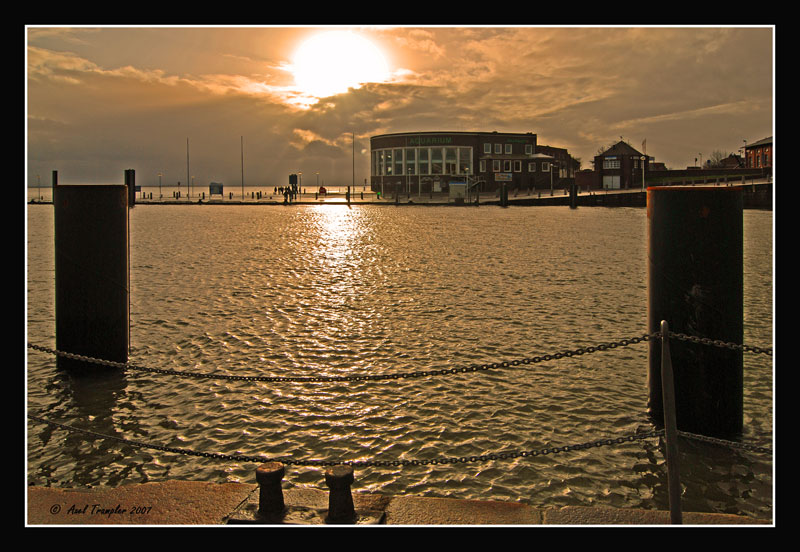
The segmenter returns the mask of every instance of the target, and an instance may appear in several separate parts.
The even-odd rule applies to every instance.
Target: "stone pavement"
[[[80,489],[28,486],[26,525],[91,525],[210,526],[252,523],[259,496],[257,484],[181,481],[165,481],[106,488]],[[525,525],[594,526],[670,525],[669,512],[601,507],[536,508],[522,503],[380,495],[355,492],[351,493],[360,527],[362,523],[403,526],[516,526]],[[285,524],[323,525],[328,505],[328,491],[312,488],[283,489],[286,512]],[[736,525],[771,526],[774,522],[733,515],[683,512],[683,525],[699,526],[712,525]]]

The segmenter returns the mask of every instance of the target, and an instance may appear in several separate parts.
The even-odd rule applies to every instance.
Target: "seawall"
[[[75,489],[71,488],[27,487],[27,525],[188,525],[193,526],[252,525],[255,520],[253,510],[258,501],[258,486],[254,483],[214,483],[190,481],[167,481],[127,485],[111,488]],[[355,510],[361,520],[357,525],[396,526],[547,526],[670,525],[669,511],[599,507],[538,508],[519,502],[484,501],[405,496],[392,496],[358,492],[355,488],[352,494]],[[324,526],[328,504],[328,492],[314,488],[294,488],[282,490],[287,513],[283,522],[269,525],[307,525]],[[750,525],[763,527],[772,525],[774,521],[729,514],[683,512],[683,525],[703,526],[710,525]]]
[[[577,195],[576,207],[646,207],[647,201],[647,192],[630,190],[599,190],[590,192]],[[743,187],[743,208],[748,209],[773,210],[773,186],[771,182],[762,184],[749,184]],[[543,195],[536,197],[529,196],[520,198],[509,197],[508,204],[519,206],[542,206],[549,205],[570,206],[570,196],[561,194]],[[494,199],[482,203],[497,205],[499,200]]]

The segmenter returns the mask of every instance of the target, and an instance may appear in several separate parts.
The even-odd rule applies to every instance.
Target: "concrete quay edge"
[[[28,486],[26,526],[80,526],[85,525],[162,526],[229,526],[229,522],[237,517],[242,518],[243,506],[259,501],[257,484],[184,481],[165,481],[97,488],[61,488]],[[381,512],[381,525],[415,526],[627,526],[670,525],[669,512],[637,509],[620,509],[608,507],[586,507],[538,508],[523,503],[369,494],[354,490],[352,494],[356,512]],[[772,526],[774,521],[727,514],[683,512],[683,526]],[[314,488],[293,488],[282,490],[286,508],[325,510],[328,505],[328,492]]]

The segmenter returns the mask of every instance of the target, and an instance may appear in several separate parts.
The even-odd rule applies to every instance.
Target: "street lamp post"
[[[162,173],[160,172],[158,173],[159,183],[159,199],[161,199],[163,198],[162,191],[162,182],[161,177],[162,179]]]
[[[646,156],[641,156],[640,158],[642,165],[641,163],[642,177],[642,191],[645,191],[645,172],[646,160]]]
[[[746,146],[747,142],[746,139],[742,141],[744,142],[743,156],[745,163],[745,168],[749,167],[748,166],[748,162]]]
[[[466,167],[464,173],[465,171],[465,180],[467,195],[467,204],[471,203],[471,196],[469,182],[469,169],[470,168]]]

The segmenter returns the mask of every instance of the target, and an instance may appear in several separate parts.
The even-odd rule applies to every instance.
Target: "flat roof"
[[[536,134],[532,132],[510,132],[488,131],[419,131],[417,132],[406,132],[390,133],[372,136],[370,138],[375,138],[399,136],[412,136],[438,134],[457,135],[500,135],[523,136],[536,136]]]

